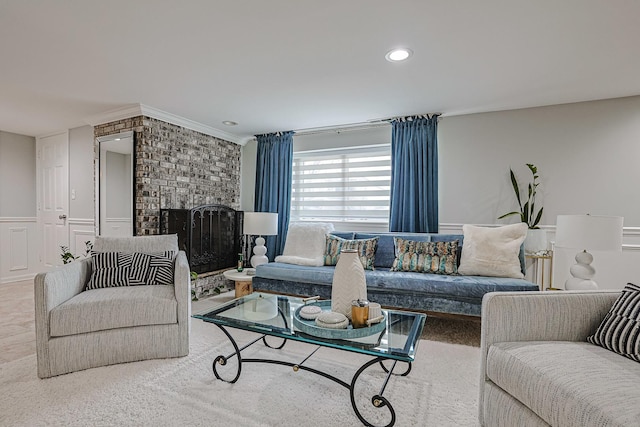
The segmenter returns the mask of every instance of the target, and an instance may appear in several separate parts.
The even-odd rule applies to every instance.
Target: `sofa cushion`
[[[474,275],[506,277],[521,279],[525,277],[521,269],[519,254],[528,230],[526,223],[520,223],[499,227],[479,227],[467,224],[463,225],[464,240],[462,250],[460,265],[458,271],[462,275]]]
[[[622,291],[621,295],[617,299],[608,313],[594,334],[588,337],[587,340],[592,343],[631,359],[640,363],[640,286],[629,283]]]
[[[480,302],[485,293],[495,291],[517,291],[538,290],[537,286],[525,280],[509,278],[470,276],[456,276],[429,274],[410,272],[391,272],[387,269],[378,268],[372,271],[364,271],[368,290],[372,288],[385,290],[389,292],[403,292],[421,294],[425,296],[434,295],[447,295],[463,297]],[[316,267],[291,265],[276,262],[260,265],[256,271],[256,276],[270,279],[301,283],[309,283],[331,285],[335,268],[331,266]]]
[[[148,286],[119,287],[89,290],[80,293],[52,310],[50,314],[50,336],[64,336],[118,328],[148,325],[167,324],[177,323],[177,302],[173,286],[161,285]]]
[[[486,373],[490,380],[529,408],[550,425],[611,426],[637,425],[640,415],[640,370],[635,362],[597,346],[584,342],[529,342],[504,342],[495,344],[489,347],[486,364]]]
[[[420,242],[394,237],[396,252],[396,256],[391,271],[405,271],[423,273],[446,274],[457,274],[457,263],[458,241],[442,242]]]
[[[396,257],[394,239],[394,237],[398,237],[418,241],[431,241],[431,235],[426,233],[355,233],[355,239],[368,239],[376,237],[379,237],[377,247],[374,267],[391,268]]]
[[[334,266],[337,264],[340,254],[344,250],[356,250],[362,265],[365,270],[373,270],[378,238],[348,240],[332,235],[326,235],[326,245],[324,257],[324,265]]]
[[[173,285],[173,268],[175,252],[168,251],[161,253],[134,253],[112,252],[94,252],[91,259],[92,267],[92,274],[86,286],[86,290],[102,288],[144,285]]]

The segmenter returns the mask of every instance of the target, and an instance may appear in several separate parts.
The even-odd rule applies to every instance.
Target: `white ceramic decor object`
[[[357,250],[343,250],[340,254],[338,261],[335,268],[332,284],[331,303],[331,311],[344,314],[351,321],[351,307],[352,301],[360,299],[367,300],[367,292],[365,275],[363,266],[359,258]]]

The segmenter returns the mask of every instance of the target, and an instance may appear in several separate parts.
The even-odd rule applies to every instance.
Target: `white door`
[[[62,246],[69,246],[69,229],[67,220],[69,211],[68,188],[69,171],[68,138],[68,131],[44,137],[37,138],[37,166],[38,222],[40,231],[41,249],[41,260],[45,270],[62,263],[60,255]]]

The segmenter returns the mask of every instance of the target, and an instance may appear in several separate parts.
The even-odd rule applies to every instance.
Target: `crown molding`
[[[84,121],[92,126],[96,126],[102,124],[138,116],[145,116],[186,128],[211,136],[241,145],[245,145],[247,140],[235,135],[174,114],[170,113],[142,104],[132,104],[87,117]]]

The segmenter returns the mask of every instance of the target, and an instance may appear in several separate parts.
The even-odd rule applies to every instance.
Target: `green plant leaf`
[[[510,167],[510,175],[512,186],[514,190],[518,203],[519,207],[522,208],[522,205],[520,196],[520,192],[516,177],[512,169]]]
[[[539,223],[540,222],[543,211],[544,208],[541,208],[538,213],[533,224],[533,227],[531,228],[537,228],[537,226]]]
[[[503,219],[510,216],[515,215],[521,215],[521,212],[517,211],[513,211],[505,214],[497,218],[499,219]]]

